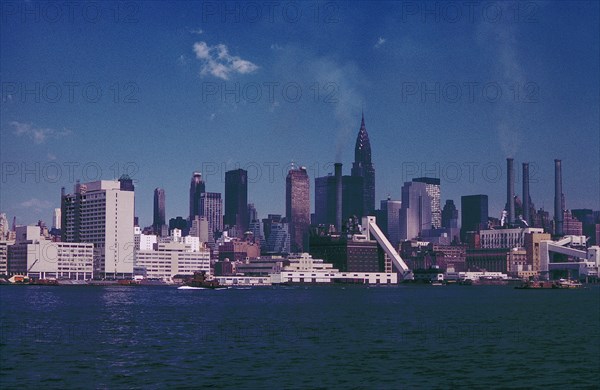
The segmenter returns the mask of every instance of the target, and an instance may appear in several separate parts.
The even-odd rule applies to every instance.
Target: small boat
[[[552,288],[563,289],[571,289],[582,288],[582,284],[579,282],[571,280],[560,279],[560,280],[554,283],[552,287]]]
[[[220,285],[217,279],[211,276],[207,276],[205,270],[200,272],[195,272],[193,278],[188,281],[182,286],[177,289],[185,290],[208,289],[214,289],[212,290],[221,289],[227,289],[228,287]]]
[[[516,286],[515,289],[571,289],[582,288],[583,286],[582,284],[576,281],[561,279],[557,281],[528,281],[519,286]]]
[[[522,284],[522,285],[513,287],[516,289],[548,289],[553,288],[554,283],[546,281],[527,281]]]
[[[29,283],[27,284],[32,285],[52,286],[58,286],[58,281],[55,279],[30,279]]]

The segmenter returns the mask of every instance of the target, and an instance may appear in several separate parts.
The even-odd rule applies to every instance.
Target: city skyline
[[[205,193],[209,194],[219,195],[225,198],[225,185],[221,192],[209,192],[205,190],[206,184],[203,180],[201,172],[194,171],[192,177],[192,183],[189,190],[189,197],[188,201],[190,210],[191,213],[192,208],[199,210],[196,212],[200,213],[200,195]],[[165,190],[161,188],[156,188],[154,191],[154,198],[152,211],[144,210],[140,212],[138,207],[135,208],[136,217],[138,218],[142,217],[142,221],[149,220],[147,224],[143,222],[138,225],[143,226],[149,226],[154,227],[154,216],[156,213],[156,190],[161,190],[162,194],[162,208],[163,214],[165,207]],[[514,179],[514,189],[513,194],[516,198],[520,197],[522,189],[519,185],[522,177],[517,175],[513,170],[512,174]],[[435,177],[413,177],[412,182],[422,182],[426,183],[431,182],[440,183],[443,179]],[[554,196],[552,196],[553,201],[551,207],[543,206],[539,206],[534,202],[536,201],[529,196],[536,208],[535,210],[542,208],[553,217],[554,215]],[[47,220],[43,219],[41,215],[38,216],[28,223],[21,223],[17,217],[17,222],[21,225],[34,225],[39,219],[45,222],[53,220],[53,216]],[[489,218],[496,218],[501,219],[503,211],[510,212],[505,208],[509,203],[505,203],[504,207],[499,210],[498,215],[493,214],[490,209]],[[266,217],[267,214],[279,214],[271,209],[262,212],[258,212],[259,217]],[[242,169],[234,169],[224,172],[223,178],[226,178],[229,171],[232,174],[245,170]],[[312,195],[310,198],[311,212],[315,212],[315,199]],[[565,210],[580,209],[584,209],[595,208],[592,206],[578,207],[580,208],[570,207],[566,207]],[[181,217],[186,218],[185,216],[179,215],[172,215],[166,214],[165,217],[167,221],[172,218]],[[458,201],[465,196],[476,196],[476,194],[458,194]],[[329,176],[333,177],[334,175],[333,168],[325,175],[321,177],[324,178]],[[501,180],[505,187],[508,182],[508,178],[503,178],[507,175],[502,175]],[[360,140],[361,131],[364,127],[364,113],[361,122],[361,129],[358,136]],[[441,200],[451,200],[456,201],[455,199],[451,199],[446,197],[443,197],[437,200],[439,206]],[[565,200],[568,196],[563,190],[563,195],[562,202],[566,204]],[[256,201],[248,195],[248,204],[251,204]],[[98,180],[115,180],[119,178],[98,178]],[[248,178],[246,185],[250,187],[253,183]],[[295,162],[289,162],[289,168],[293,169]],[[397,198],[392,198],[392,200],[400,201],[402,199],[402,195]],[[309,175],[309,179],[314,183],[316,178]],[[407,180],[401,184],[410,184],[412,180]],[[501,170],[501,166],[494,166],[494,169]],[[334,163],[332,162],[325,165],[333,167]],[[353,176],[348,175],[343,177],[350,179]],[[440,192],[440,184],[436,184],[438,187],[437,191]],[[136,191],[136,197],[140,196],[139,191]],[[460,225],[462,225],[462,218],[459,217]],[[76,179],[75,182],[80,182],[83,180]],[[285,206],[284,205],[284,211],[281,215],[285,215]],[[488,193],[483,195],[491,197]],[[225,218],[225,214],[223,209],[223,218]],[[554,185],[554,178],[552,178],[552,182]],[[247,193],[251,191],[246,188]],[[380,202],[382,202],[386,199],[381,199]],[[54,213],[54,209],[52,209],[51,213]],[[460,215],[461,209],[458,209]],[[519,216],[515,215],[513,219]],[[441,213],[440,215],[440,223],[441,221]],[[247,171],[245,176],[248,176]],[[222,183],[225,184],[225,179]],[[284,198],[285,196],[285,189],[284,191]],[[524,162],[523,164],[529,164]],[[226,224],[224,221],[222,224]],[[283,184],[285,185],[285,180]],[[432,217],[432,222],[434,218]]]
[[[26,14],[3,14],[2,46],[7,54],[0,63],[3,76],[1,99],[2,210],[22,224],[51,220],[52,210],[60,205],[59,188],[72,186],[76,180],[114,179],[127,172],[136,182],[136,212],[142,226],[152,225],[153,188],[165,188],[167,219],[187,215],[189,174],[200,170],[209,191],[224,193],[224,171],[241,168],[249,171],[248,201],[255,203],[260,216],[285,212],[285,178],[291,162],[306,166],[311,180],[332,172],[334,161],[351,168],[354,141],[364,109],[377,177],[374,203],[387,198],[400,199],[402,183],[424,176],[441,178],[442,203],[451,198],[457,205],[462,195],[488,194],[490,216],[499,217],[506,200],[504,159],[514,157],[516,166],[530,162],[530,197],[536,208],[553,209],[553,159],[563,160],[563,185],[567,209],[600,208],[598,133],[598,3],[546,3],[518,19],[506,6],[502,19],[495,23],[478,13],[470,20],[464,12],[458,21],[405,12],[401,4],[388,3],[376,9],[366,4],[328,3],[336,7],[324,9],[324,4],[302,4],[302,17],[294,23],[279,11],[273,18],[250,19],[241,6],[238,20],[218,7],[211,13],[200,3],[179,4],[173,9],[159,3],[138,3],[133,15],[121,13],[117,21],[107,17],[94,24],[79,14],[52,24],[40,10],[37,20]],[[520,169],[516,169],[515,193],[521,195]],[[302,90],[301,98],[294,102],[294,86]],[[160,31],[148,28],[164,18]],[[262,93],[258,100],[252,95],[259,86]],[[269,86],[273,86],[274,100],[268,97]],[[490,93],[499,86],[499,99]],[[109,46],[107,53],[92,48]],[[314,10],[323,6],[316,20]],[[101,88],[101,98],[92,94]],[[470,87],[476,93],[468,99]]]
[[[600,0],[487,0],[483,1],[391,0],[365,1],[315,0],[100,0],[0,0],[0,388],[61,388],[351,388],[482,388],[597,388],[600,357],[600,193]]]

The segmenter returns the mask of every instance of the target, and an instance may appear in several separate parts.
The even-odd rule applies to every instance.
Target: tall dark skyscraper
[[[201,214],[199,202],[201,194],[205,192],[205,184],[202,179],[202,175],[198,172],[194,172],[192,177],[190,186],[189,213],[189,221],[193,220],[195,216],[201,216]]]
[[[315,223],[318,225],[335,225],[336,199],[335,176],[325,176],[321,177],[315,178]]]
[[[165,193],[164,189],[160,188],[156,188],[154,191],[154,203],[153,226],[154,233],[161,234],[164,225],[166,227],[165,206]]]
[[[458,210],[457,210],[453,200],[446,200],[444,207],[441,214],[442,218],[442,228],[458,228]]]
[[[351,171],[351,176],[358,176],[363,178],[363,200],[362,215],[374,215],[375,205],[375,170],[371,160],[371,147],[369,137],[365,126],[364,113],[361,120],[361,124],[357,138],[355,148],[355,159]]]
[[[337,227],[338,222],[336,217],[338,201],[337,180],[335,175],[323,176],[315,179],[315,224],[333,225]],[[353,216],[359,217],[365,215],[363,212],[363,194],[363,178],[359,176],[341,176],[342,185],[341,220],[342,227],[348,219]],[[340,174],[341,175],[341,165],[340,167]]]
[[[298,169],[291,169],[288,173],[286,180],[286,218],[289,225],[291,239],[290,242],[291,252],[304,252],[308,251],[308,233],[310,222],[310,186],[309,179],[305,166]]]
[[[464,242],[467,232],[472,231],[476,231],[487,228],[488,212],[488,195],[470,195],[461,197],[461,240]]]
[[[247,171],[242,169],[237,169],[235,170],[227,171],[225,175],[225,212],[224,225],[234,226],[238,226],[240,234],[242,234],[248,230],[249,225],[248,220],[248,195]]]

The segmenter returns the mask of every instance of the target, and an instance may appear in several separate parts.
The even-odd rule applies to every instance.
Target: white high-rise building
[[[134,195],[133,186],[125,181],[109,180],[103,180],[82,184],[76,183],[73,194],[64,194],[63,188],[61,211],[64,216],[65,225],[63,229],[62,242],[81,242],[94,244],[94,272],[95,276],[111,278],[129,278],[133,277],[134,255]]]
[[[53,219],[52,228],[55,229],[61,229],[61,209],[59,208],[55,208],[53,214]]]
[[[8,238],[10,229],[9,223],[7,217],[5,213],[0,213],[0,240],[4,240]]]
[[[15,243],[12,241],[5,241],[1,239],[0,240],[0,275],[7,275],[8,271],[8,247]]]

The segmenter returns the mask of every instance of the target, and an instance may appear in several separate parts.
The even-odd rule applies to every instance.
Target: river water
[[[361,388],[536,387],[597,388],[600,380],[600,285],[578,290],[518,290],[505,286],[402,286],[393,287],[335,286],[285,287],[217,290],[178,290],[173,287],[110,286],[106,287],[60,286],[0,286],[0,388],[162,388],[166,387],[269,388]]]

